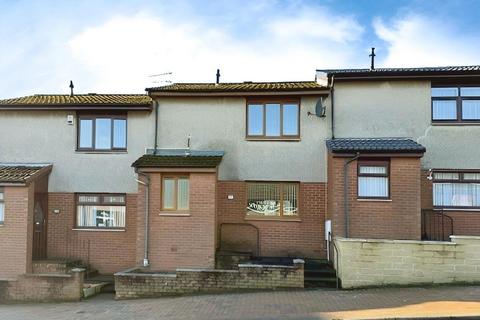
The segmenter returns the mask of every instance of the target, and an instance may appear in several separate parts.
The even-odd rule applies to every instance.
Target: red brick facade
[[[188,212],[162,212],[161,207],[161,173],[150,173],[149,212],[149,261],[151,270],[173,270],[184,267],[214,268],[215,258],[215,219],[216,207],[215,194],[217,177],[215,172],[208,173],[189,173],[190,185],[190,199]],[[144,205],[145,201],[144,194],[145,189],[144,185],[139,185],[137,220],[138,226],[136,265],[142,265],[144,242]]]
[[[449,216],[453,218],[453,235],[465,235],[480,236],[480,213],[477,211],[461,211],[447,210],[443,212]],[[422,209],[432,209],[433,205],[433,182],[427,179],[429,173],[427,169],[422,171],[421,185],[422,205]]]
[[[273,220],[246,220],[246,183],[242,181],[219,181],[217,192],[218,214],[218,225],[225,223],[247,223],[257,227],[260,235],[260,256],[292,256],[316,258],[322,258],[326,256],[324,237],[324,224],[326,204],[326,183],[300,183],[299,194],[299,221]],[[237,249],[244,250],[255,247],[256,241],[256,234],[253,228],[246,226],[225,224],[222,231],[222,246],[232,250]],[[228,199],[228,195],[233,195],[233,199]]]
[[[421,208],[420,185],[420,158],[397,157],[390,159],[390,200],[361,200],[357,198],[357,161],[351,162],[348,167],[349,181],[348,193],[349,205],[349,226],[350,232],[349,237],[356,238],[412,239],[421,239]],[[350,158],[334,157],[331,153],[328,158],[328,172],[329,190],[328,209],[329,214],[327,218],[332,220],[334,236],[345,236],[344,199],[344,162]]]
[[[26,273],[31,272],[32,264],[33,223],[34,184],[33,183],[28,186],[22,187],[4,187],[5,213],[4,224],[0,226],[0,279],[16,279],[17,276]]]
[[[74,230],[76,212],[75,201],[75,194],[71,193],[49,193],[49,213],[47,247],[47,253],[49,258],[70,258],[79,259],[89,264],[101,273],[113,273],[130,267],[135,264],[136,217],[137,213],[136,204],[136,194],[127,194],[126,201],[126,226],[124,231],[86,230]],[[54,210],[59,210],[58,214],[53,213]]]

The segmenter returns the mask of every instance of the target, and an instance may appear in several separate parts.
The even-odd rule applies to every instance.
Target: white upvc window
[[[449,172],[433,172],[433,206],[439,208],[449,208],[480,209],[480,172],[466,172],[453,171]]]
[[[124,228],[125,226],[126,205],[125,194],[77,194],[77,207],[76,228]]]
[[[389,184],[389,161],[360,161],[358,165],[358,198],[367,198],[388,199],[390,195]]]

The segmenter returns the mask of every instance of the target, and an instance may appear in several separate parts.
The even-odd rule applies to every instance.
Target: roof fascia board
[[[387,152],[383,153],[377,152],[373,152],[371,153],[363,151],[364,152],[333,152],[329,150],[329,154],[330,153],[336,158],[351,158],[351,157],[359,155],[361,157],[372,157],[374,158],[389,157],[393,158],[394,157],[418,158],[423,157],[424,153],[420,152]]]
[[[19,110],[21,111],[26,110],[117,110],[140,111],[152,111],[153,107],[151,104],[147,105],[122,105],[114,104],[110,105],[100,104],[78,105],[45,105],[23,104],[17,105],[0,105],[0,110],[10,110],[8,111]]]
[[[137,167],[139,172],[148,173],[168,172],[170,173],[174,172],[175,173],[198,173],[205,172],[214,173],[217,171],[217,167],[157,167],[154,166],[150,167]]]

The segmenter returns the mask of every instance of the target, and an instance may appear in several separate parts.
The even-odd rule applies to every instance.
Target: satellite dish
[[[326,108],[323,104],[323,99],[319,99],[316,104],[315,109],[315,115],[318,117],[325,117],[326,109]]]

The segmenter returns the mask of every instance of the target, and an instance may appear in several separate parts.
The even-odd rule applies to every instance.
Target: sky
[[[314,80],[316,69],[339,68],[364,68],[370,66],[369,53],[371,47],[376,47],[376,67],[402,67],[480,64],[480,0],[284,0],[232,0],[228,1],[188,0],[100,0],[26,1],[0,0],[0,99],[40,93],[69,93],[69,81],[73,80],[76,93],[143,93],[146,87],[165,85],[174,82],[214,82],[217,68],[221,70],[221,82]]]

